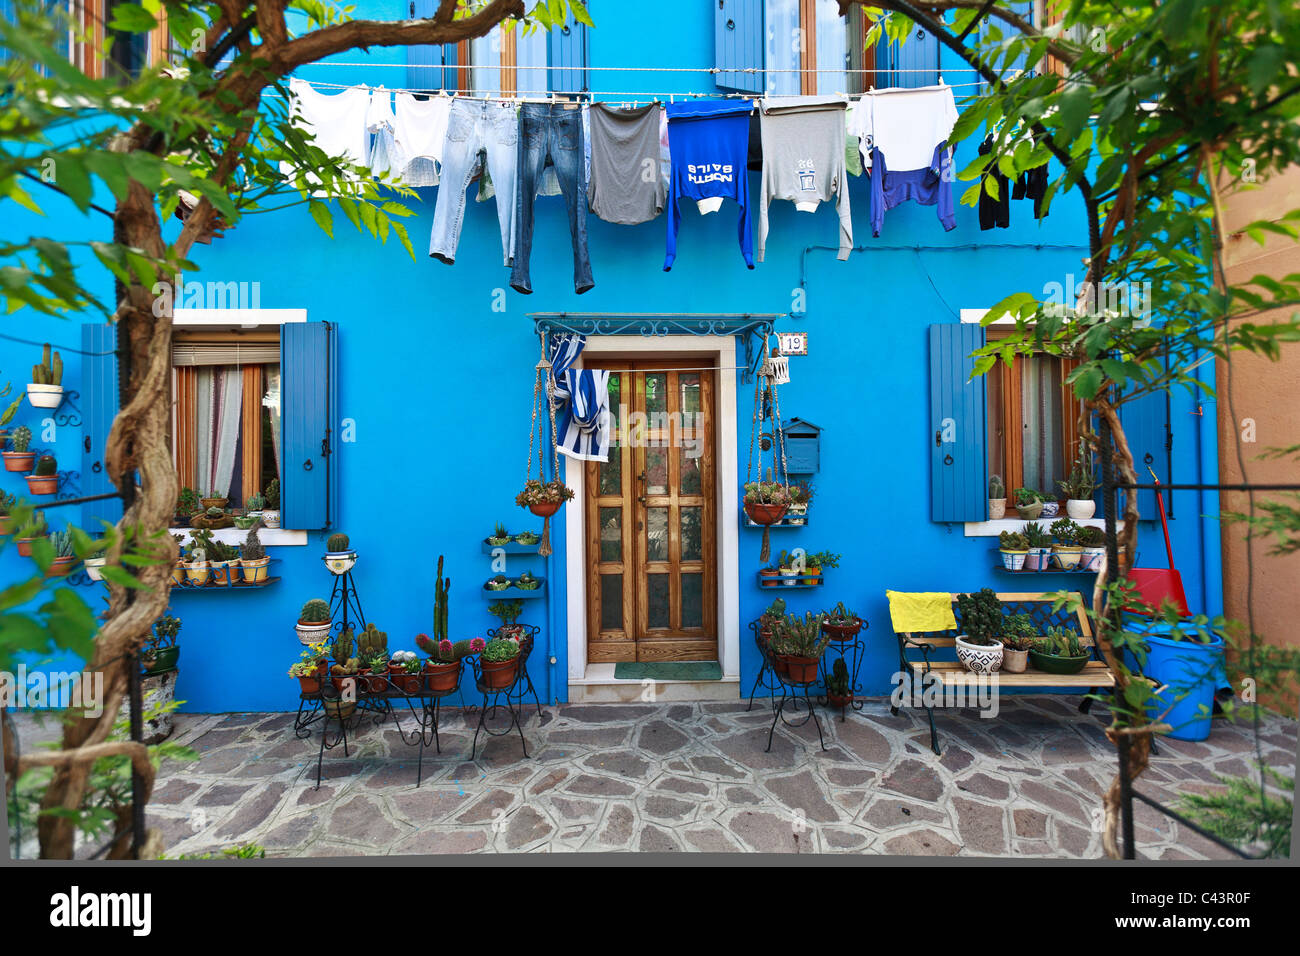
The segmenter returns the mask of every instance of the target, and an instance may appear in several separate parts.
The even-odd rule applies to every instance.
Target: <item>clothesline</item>
[[[589,66],[578,68],[572,66],[540,66],[526,65],[502,66],[498,64],[439,64],[438,68],[460,69],[536,71],[571,71],[579,69],[585,72],[644,72],[729,74],[733,73],[754,74],[779,73],[830,73],[861,74],[874,73],[919,74],[935,73],[935,69],[913,68],[885,69],[867,68],[745,68],[636,66]],[[407,68],[409,64],[402,62],[349,62],[325,60],[302,64],[307,66],[369,67],[373,66]],[[942,72],[955,73],[979,73],[978,69],[967,67],[946,69]],[[434,64],[420,64],[427,68],[433,68]]]

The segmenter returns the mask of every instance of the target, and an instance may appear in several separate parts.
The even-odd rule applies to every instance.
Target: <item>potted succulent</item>
[[[192,517],[190,521],[191,528],[205,530],[213,530],[231,527],[234,522],[233,516],[229,515],[220,507],[212,506]]]
[[[832,640],[839,642],[851,640],[861,631],[862,622],[859,616],[851,610],[847,609],[843,602],[839,602],[831,611],[824,612],[822,628]]]
[[[408,695],[421,693],[423,683],[423,665],[416,654],[410,651],[398,651],[393,653],[388,665],[388,679],[395,688],[401,692]]]
[[[759,621],[759,639],[765,645],[769,643],[775,630],[783,623],[786,613],[786,603],[784,599],[776,598],[760,616]]]
[[[356,654],[361,666],[360,674],[364,688],[371,694],[385,694],[389,688],[388,678],[389,660],[387,649],[387,634],[377,628],[371,621],[356,637]]]
[[[208,585],[210,576],[210,567],[203,547],[190,546],[187,556],[188,560],[178,566],[184,570],[186,585],[196,587]]]
[[[143,673],[147,675],[155,675],[176,669],[180,650],[176,643],[177,636],[181,627],[181,621],[173,616],[165,615],[154,622],[151,637],[146,640],[141,650],[140,657]]]
[[[99,539],[91,541],[83,561],[83,566],[89,579],[95,581],[101,581],[103,577],[102,569],[107,563],[107,559],[104,553],[107,547],[107,541]]]
[[[496,523],[492,534],[488,536],[486,540],[488,544],[494,547],[503,547],[511,542],[511,537],[504,524],[500,522]]]
[[[822,633],[823,615],[809,612],[802,618],[792,614],[785,617],[780,625],[773,630],[772,649],[785,668],[785,677],[790,683],[802,685],[814,682],[817,678],[820,659],[829,642],[829,635]]]
[[[1039,633],[1029,614],[1014,614],[1006,617],[1003,623],[1000,639],[1004,649],[1001,670],[1010,673],[1024,673],[1027,667],[1028,653]]]
[[[31,434],[30,428],[24,425],[20,425],[15,428],[9,440],[13,450],[7,450],[2,453],[5,470],[12,472],[26,472],[31,470],[35,461],[36,453],[30,450]]]
[[[194,532],[193,541],[206,557],[212,582],[219,585],[226,586],[236,582],[240,559],[238,547],[215,539],[207,529]]]
[[[348,536],[342,533],[334,533],[327,539],[327,549],[324,559],[326,565],[332,574],[339,575],[347,573],[355,564],[357,557],[356,551],[349,547],[350,542]]]
[[[191,518],[201,510],[197,494],[192,488],[183,487],[178,494],[173,525],[177,527],[185,527],[189,526]]]
[[[175,533],[172,537],[177,545],[177,557],[173,566],[170,582],[171,586],[181,586],[185,580],[186,557],[186,540],[184,536]]]
[[[1000,552],[1003,566],[1006,570],[1017,571],[1022,570],[1026,562],[1029,546],[1028,540],[1024,534],[1019,532],[1008,532],[1004,531],[999,534]]]
[[[269,529],[278,529],[281,525],[280,500],[280,483],[278,477],[269,483],[265,491],[264,497],[265,505],[261,515],[264,526]]]
[[[301,643],[307,645],[323,642],[327,637],[332,625],[330,605],[324,599],[311,599],[302,606],[296,627],[296,631]]]
[[[1005,517],[1006,505],[1006,498],[1005,487],[1000,476],[992,475],[989,480],[988,495],[988,512],[989,520],[998,520]]]
[[[200,496],[200,503],[204,509],[218,508],[224,510],[228,502],[228,496],[214,489],[205,496]]]
[[[1106,551],[1106,537],[1104,529],[1092,525],[1081,528],[1077,543],[1082,547],[1080,568],[1084,570],[1095,571],[1100,570]]]
[[[355,645],[353,631],[349,628],[344,628],[335,639],[331,655],[335,662],[330,668],[331,683],[336,691],[345,697],[350,697],[354,700],[365,688],[358,679],[361,670],[360,659],[354,655]]]
[[[1020,533],[1025,538],[1028,548],[1024,566],[1026,570],[1035,571],[1043,571],[1048,569],[1051,558],[1051,536],[1045,528],[1036,522],[1027,522],[1023,527]]]
[[[979,674],[990,674],[1000,669],[1003,656],[1003,645],[998,641],[1003,625],[1003,616],[1001,603],[992,589],[985,588],[973,594],[959,594],[957,600],[960,618],[959,627],[962,632],[955,639],[957,657],[969,671]]]
[[[257,523],[258,519],[254,518],[255,525],[249,531],[241,548],[239,562],[244,584],[262,584],[267,581],[269,570],[269,559],[258,535]]]
[[[16,496],[0,491],[0,535],[9,535],[13,530],[14,520],[12,513],[18,503]]]
[[[251,517],[260,518],[265,505],[265,496],[255,493],[246,497],[245,502],[245,515]]]
[[[454,642],[444,637],[436,641],[423,633],[416,637],[416,645],[430,656],[424,666],[425,680],[430,693],[442,694],[454,691],[459,685],[463,658],[473,653],[480,653],[488,644],[481,637]]]
[[[772,481],[746,482],[743,487],[743,500],[745,513],[754,524],[768,526],[777,523],[785,514],[789,507],[790,497],[784,485]]]
[[[77,561],[71,532],[67,529],[51,533],[49,541],[54,553],[54,558],[44,574],[46,578],[66,575]]]
[[[797,583],[799,577],[799,573],[794,566],[792,557],[789,551],[784,550],[780,552],[778,559],[778,568],[781,584],[784,586],[792,586]]]
[[[492,591],[503,591],[510,587],[511,582],[505,575],[497,574],[488,580],[485,584],[486,589]]]
[[[806,524],[808,508],[815,494],[814,489],[804,481],[800,481],[790,487],[789,496],[789,504],[786,515],[787,524],[801,526]]]
[[[541,580],[537,578],[528,571],[524,571],[515,581],[515,586],[522,590],[537,590],[541,585]]]
[[[33,473],[25,477],[31,495],[51,495],[57,492],[59,479],[56,459],[49,454],[40,456],[36,463]]]
[[[1015,492],[1015,506],[1020,517],[1029,520],[1035,520],[1041,515],[1046,497],[1038,491],[1027,488],[1017,488]]]
[[[515,622],[523,610],[523,602],[518,600],[512,601],[498,601],[489,605],[488,611],[500,619],[502,623],[496,630],[496,636],[505,637],[515,637],[522,632],[522,627]]]
[[[1089,655],[1081,643],[1079,634],[1067,628],[1059,626],[1051,626],[1043,636],[1037,639],[1029,651],[1029,659],[1035,668],[1046,673],[1059,674],[1074,674],[1082,671],[1089,661]]]
[[[770,565],[759,570],[761,587],[774,587],[780,584],[779,577],[780,573],[777,567],[773,565]]]
[[[535,515],[546,518],[552,515],[567,501],[573,498],[574,492],[561,481],[555,480],[544,482],[534,479],[527,479],[523,490],[516,497],[516,504],[522,507],[526,507]]]
[[[514,539],[519,545],[530,546],[537,545],[540,541],[540,535],[530,530],[515,535]]]
[[[520,646],[517,642],[504,638],[497,637],[486,643],[480,655],[480,662],[483,683],[486,689],[497,691],[509,689],[514,683],[517,677]]]
[[[1086,440],[1080,439],[1079,450],[1069,475],[1066,479],[1058,480],[1058,485],[1067,498],[1066,509],[1068,517],[1075,519],[1086,519],[1094,516],[1096,504],[1092,497],[1096,486],[1095,473],[1093,469],[1091,452],[1087,447]]]
[[[841,556],[840,554],[826,551],[807,554],[805,560],[805,583],[816,584],[823,584],[823,569],[827,568],[832,569],[838,568]]]
[[[1051,524],[1050,530],[1055,542],[1052,547],[1052,554],[1059,567],[1063,570],[1075,570],[1079,564],[1082,556],[1082,546],[1078,543],[1084,529],[1068,518],[1060,518]]]
[[[320,693],[323,678],[327,671],[327,657],[324,644],[316,644],[303,649],[299,660],[290,667],[288,676],[299,679],[301,694],[310,695]]]
[[[16,542],[18,552],[20,556],[28,557],[32,556],[32,544],[36,539],[48,537],[48,528],[42,511],[36,510],[26,526],[18,528]]]
[[[43,346],[41,363],[32,367],[32,382],[27,385],[27,399],[33,407],[50,409],[57,408],[61,402],[63,391],[61,384],[63,365],[61,357],[57,351],[51,352],[51,345],[47,342]]]
[[[852,705],[854,696],[849,685],[849,675],[847,666],[843,658],[839,657],[834,660],[831,673],[825,680],[827,704],[832,708],[843,710],[846,707]]]

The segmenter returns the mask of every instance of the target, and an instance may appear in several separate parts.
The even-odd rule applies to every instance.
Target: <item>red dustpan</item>
[[[1157,608],[1166,600],[1172,602],[1182,616],[1190,615],[1180,574],[1174,567],[1174,560],[1162,495],[1159,490],[1159,480],[1149,466],[1156,489],[1155,496],[1161,519],[1169,565],[1168,569],[1134,568],[1129,571],[1128,579],[1136,585],[1139,598],[1144,603]]]

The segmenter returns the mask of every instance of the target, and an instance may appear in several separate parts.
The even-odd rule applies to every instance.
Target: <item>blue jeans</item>
[[[518,152],[519,178],[515,211],[515,237],[511,286],[521,293],[531,293],[529,267],[534,219],[533,206],[546,164],[550,162],[554,167],[568,211],[574,262],[574,290],[580,294],[594,287],[588,251],[587,234],[587,184],[584,166],[583,133],[580,108],[556,104],[525,103],[520,108]]]
[[[507,103],[468,100],[458,97],[452,101],[441,163],[440,183],[433,221],[429,255],[450,264],[454,261],[466,204],[466,190],[473,176],[480,171],[485,160],[495,190],[504,264],[509,267],[514,242],[518,125],[514,105]]]

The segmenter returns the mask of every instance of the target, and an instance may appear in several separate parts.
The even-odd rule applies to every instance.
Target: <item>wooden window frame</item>
[[[106,33],[108,0],[67,0],[66,7],[70,17],[87,31],[87,40],[83,42],[70,42],[68,53],[70,62],[91,79],[103,79],[106,75],[107,59],[99,53],[103,46]],[[158,26],[149,34],[148,51],[148,66],[168,62],[170,46],[167,13],[164,7],[158,14]]]

